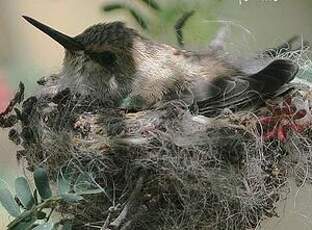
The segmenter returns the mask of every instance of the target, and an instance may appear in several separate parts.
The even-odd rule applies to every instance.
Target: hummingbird
[[[73,37],[69,36],[50,27],[30,17],[23,16],[24,19],[63,46],[65,50],[65,55],[62,70],[53,77],[51,86],[55,92],[69,88],[71,92],[89,96],[104,103],[110,102],[115,106],[132,110],[138,110],[150,108],[162,102],[176,99],[180,99],[197,108],[198,113],[207,116],[215,115],[227,108],[235,111],[264,103],[266,99],[270,98],[294,78],[298,71],[298,65],[291,60],[277,59],[273,60],[259,71],[254,73],[246,73],[240,68],[227,61],[219,53],[212,49],[200,52],[190,51],[151,40],[141,35],[134,29],[128,27],[122,22],[101,23],[91,26],[78,35]]]

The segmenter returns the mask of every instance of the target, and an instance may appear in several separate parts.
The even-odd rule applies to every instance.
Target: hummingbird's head
[[[113,90],[117,94],[121,94],[128,90],[126,86],[131,84],[125,84],[133,78],[135,73],[135,61],[133,55],[134,50],[133,45],[139,40],[144,40],[135,30],[128,28],[121,22],[116,22],[104,24],[98,24],[90,27],[77,36],[71,37],[53,29],[29,17],[23,16],[27,21],[59,43],[65,48],[65,54],[63,72],[63,81],[64,87],[69,87],[80,92],[90,94],[90,92],[114,95]],[[104,94],[99,97],[104,97]]]

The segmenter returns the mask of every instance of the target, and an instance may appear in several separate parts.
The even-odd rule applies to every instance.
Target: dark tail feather
[[[272,62],[266,67],[257,73],[250,76],[243,76],[221,77],[215,79],[210,85],[209,89],[211,92],[209,98],[197,102],[197,107],[200,114],[208,116],[213,116],[219,114],[223,109],[228,108],[235,111],[251,106],[259,105],[263,103],[265,99],[272,97],[283,85],[290,82],[294,78],[298,71],[298,65],[289,60],[284,60],[280,59]]]
[[[272,62],[266,67],[264,69],[253,75],[249,76],[249,78],[254,79],[254,81],[264,86],[261,87],[263,88],[257,88],[257,84],[255,87],[254,85],[256,91],[257,89],[261,94],[265,95],[269,94],[268,95],[272,94],[277,90],[283,85],[286,83],[288,83],[293,80],[299,69],[298,65],[291,61],[287,60],[281,60],[283,59],[279,60],[276,60]]]

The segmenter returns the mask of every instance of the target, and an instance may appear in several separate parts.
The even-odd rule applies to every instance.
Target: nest
[[[312,164],[311,93],[309,88],[302,89],[297,87],[286,95],[269,102],[263,107],[254,111],[244,111],[234,114],[227,110],[216,118],[209,118],[191,113],[186,105],[180,101],[170,101],[154,109],[133,113],[128,113],[120,109],[106,108],[92,99],[72,94],[68,89],[51,98],[31,97],[23,99],[23,84],[6,111],[2,114],[0,122],[2,127],[12,127],[9,133],[9,138],[22,148],[16,153],[19,161],[27,162],[27,169],[31,171],[37,166],[46,168],[51,179],[55,180],[60,173],[67,175],[73,187],[82,182],[81,177],[85,185],[101,189],[103,193],[85,196],[83,201],[77,204],[62,204],[58,211],[65,217],[73,220],[74,229],[128,229],[144,230],[161,229],[167,230],[174,229],[201,230],[214,229],[252,229],[260,225],[262,218],[277,216],[275,209],[277,202],[286,197],[288,190],[288,180],[293,177],[300,184],[310,181],[312,177],[310,168]],[[15,106],[22,102],[22,107]]]

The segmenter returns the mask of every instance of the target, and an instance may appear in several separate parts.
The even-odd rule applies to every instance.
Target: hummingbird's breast
[[[136,56],[137,70],[132,85],[131,95],[138,96],[145,99],[146,103],[150,105],[167,98],[173,97],[173,95],[177,95],[196,90],[195,88],[204,83],[207,85],[217,77],[222,75],[229,76],[235,72],[233,68],[227,64],[221,59],[212,54],[196,54],[192,52],[177,49],[168,45],[162,44],[157,44],[149,43],[148,46],[149,50],[145,50],[147,46],[138,48],[140,52]]]

